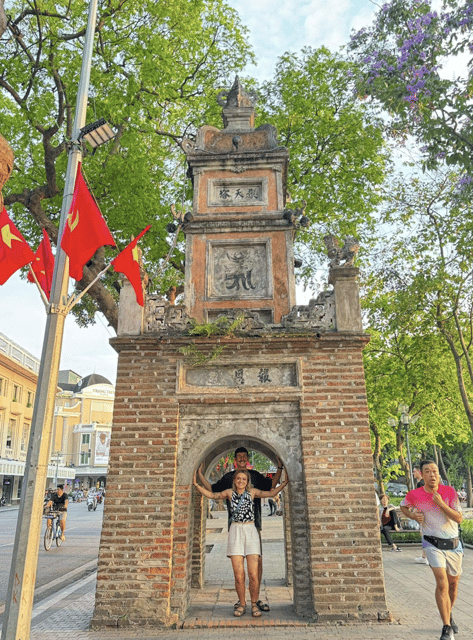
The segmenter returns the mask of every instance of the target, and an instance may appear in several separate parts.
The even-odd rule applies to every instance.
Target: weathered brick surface
[[[309,617],[315,610],[321,619],[349,619],[363,615],[376,616],[386,610],[384,584],[375,506],[367,410],[361,352],[366,340],[363,336],[327,334],[319,338],[308,336],[243,338],[196,340],[198,346],[209,350],[216,344],[225,344],[224,357],[227,362],[237,358],[264,364],[268,357],[291,358],[301,363],[301,385],[274,392],[270,389],[234,395],[224,389],[204,394],[179,393],[177,377],[178,349],[190,339],[158,340],[151,335],[113,340],[120,354],[104,521],[100,552],[94,626],[116,624],[122,619],[150,624],[168,624],[183,618],[188,602],[191,583],[201,582],[205,552],[205,533],[202,500],[191,492],[192,473],[199,463],[226,439],[232,443],[240,438],[257,446],[259,442],[280,456],[290,470],[291,482],[286,501],[287,554],[288,576],[294,576],[294,603],[300,614]],[[288,440],[287,450],[280,433],[271,431],[272,416],[287,413],[291,425],[298,424],[298,444]],[[184,441],[182,423],[195,416],[195,437]],[[245,406],[258,428],[245,430]],[[224,415],[223,426],[217,426],[219,414]]]

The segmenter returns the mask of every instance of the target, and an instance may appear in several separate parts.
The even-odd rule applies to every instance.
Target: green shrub
[[[468,544],[472,544],[473,546],[473,520],[464,520],[461,526],[463,541]]]

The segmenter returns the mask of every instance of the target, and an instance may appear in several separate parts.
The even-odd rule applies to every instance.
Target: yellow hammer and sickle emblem
[[[77,226],[79,222],[79,211],[77,210],[75,211],[71,211],[68,216],[67,219],[67,223],[72,233],[74,230]],[[75,214],[75,219],[74,217]]]
[[[5,224],[2,228],[1,231],[2,239],[5,244],[11,249],[12,247],[12,240],[16,240],[22,243],[22,239],[14,235],[11,231],[9,224]]]
[[[134,261],[139,262],[139,259],[138,248],[136,245],[132,250],[132,257]]]

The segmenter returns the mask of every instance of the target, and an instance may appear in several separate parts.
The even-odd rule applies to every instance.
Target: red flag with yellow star
[[[35,275],[41,288],[49,301],[53,276],[54,264],[54,256],[52,252],[50,241],[47,233],[43,228],[43,238],[41,241],[35,254],[35,259],[31,265],[31,268]],[[34,277],[29,270],[27,277],[27,280],[34,283]]]
[[[116,246],[114,240],[98,207],[88,189],[81,172],[81,167],[79,163],[71,207],[67,219],[61,241],[61,247],[69,258],[69,273],[71,277],[78,281],[82,279],[84,266],[101,246]]]
[[[142,236],[150,229],[151,225],[149,225],[121,252],[120,252],[116,258],[112,260],[112,263],[115,271],[122,273],[128,278],[134,289],[137,303],[144,307],[143,290],[140,271],[140,267],[137,243]]]
[[[9,217],[4,207],[0,215],[0,285],[2,285],[18,270],[34,260],[35,256],[23,237]]]

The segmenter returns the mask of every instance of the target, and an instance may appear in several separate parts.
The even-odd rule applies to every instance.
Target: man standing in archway
[[[235,470],[227,473],[219,480],[215,483],[211,485],[204,476],[201,464],[198,470],[199,479],[205,488],[215,493],[221,492],[232,487],[233,479],[236,470],[247,469],[249,461],[249,451],[244,447],[240,447],[235,450],[235,458],[234,460]],[[278,468],[276,473],[272,479],[264,476],[254,469],[248,469],[251,476],[251,483],[254,488],[264,491],[268,491],[277,486],[279,482],[283,468],[282,461],[277,457]],[[257,606],[262,611],[269,611],[269,604],[262,602],[259,598],[259,593],[262,577],[262,551],[261,538],[262,520],[261,499],[255,498],[254,502],[255,516],[255,526],[260,537],[261,553],[259,557],[258,572],[258,597]],[[230,504],[227,500],[228,522],[229,529],[232,521]]]

